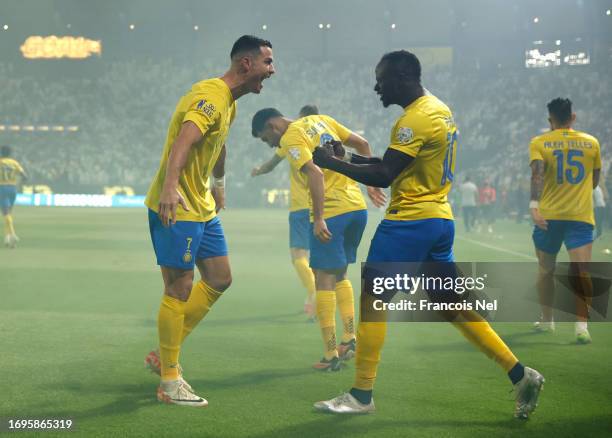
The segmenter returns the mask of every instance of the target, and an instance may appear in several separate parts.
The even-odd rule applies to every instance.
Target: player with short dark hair
[[[164,293],[158,316],[159,352],[153,351],[145,358],[145,365],[162,377],[157,393],[158,401],[187,406],[206,406],[208,402],[194,393],[192,388],[184,381],[178,360],[181,344],[231,283],[231,274],[226,242],[217,212],[225,206],[225,141],[236,113],[236,100],[249,93],[260,93],[264,81],[274,73],[271,42],[252,36],[243,36],[236,41],[232,49],[230,68],[222,77],[204,80],[197,83],[179,100],[170,123],[159,169],[151,184],[145,203],[149,210],[149,226],[154,249],[164,282]],[[198,267],[202,279],[194,285],[194,264]],[[208,184],[212,177],[212,189]]]
[[[447,198],[454,177],[457,142],[457,129],[450,109],[433,95],[426,93],[420,82],[421,66],[415,54],[402,50],[386,54],[377,65],[375,90],[380,97],[384,106],[399,105],[405,110],[392,129],[391,142],[382,159],[351,156],[351,163],[337,157],[344,155],[342,146],[316,148],[313,161],[321,167],[338,172],[364,184],[380,187],[391,187],[391,200],[384,220],[380,223],[372,240],[367,262],[428,262],[453,263],[454,222],[451,207]],[[460,312],[450,321],[471,342],[500,365],[508,375],[517,392],[515,417],[526,418],[535,408],[539,392],[544,380],[537,371],[523,366],[486,321],[473,312]],[[375,411],[372,393],[381,352],[386,334],[386,322],[368,322],[360,321],[357,334],[356,377],[353,387],[349,392],[333,399],[315,403],[315,409],[345,414],[359,414]]]
[[[532,139],[530,144],[531,190],[530,210],[534,222],[533,239],[539,263],[539,278],[537,283],[542,313],[540,321],[534,324],[535,331],[555,331],[552,307],[554,296],[554,275],[557,255],[564,242],[571,262],[573,288],[576,293],[576,315],[575,334],[577,343],[591,343],[587,325],[592,286],[587,266],[591,259],[594,223],[593,190],[599,183],[601,165],[600,144],[594,136],[572,129],[577,116],[572,111],[572,102],[566,98],[556,98],[547,104],[549,116],[550,131]]]
[[[14,248],[19,240],[14,228],[12,210],[16,199],[17,189],[17,185],[20,179],[26,179],[27,175],[20,163],[11,157],[12,151],[11,146],[5,145],[0,148],[0,208],[2,212],[4,220],[4,242],[7,247]]]
[[[289,225],[290,239],[289,239],[292,262],[307,292],[304,308],[310,322],[316,320],[315,301],[315,286],[314,275],[309,266],[309,239],[310,229],[308,184],[304,173],[290,165],[290,202]],[[266,162],[254,168],[251,172],[252,177],[269,173],[284,159],[281,150],[277,148],[276,153]],[[267,108],[258,112],[253,119],[253,124],[256,128],[252,134],[257,137],[257,132],[261,131],[264,125],[262,121],[274,117],[282,117],[279,111],[273,108]],[[386,201],[384,194],[380,191],[368,188],[368,194],[375,206],[382,207]],[[298,118],[319,114],[317,106],[310,104],[303,106],[300,110]]]
[[[324,357],[312,366],[319,371],[338,371],[342,360],[347,360],[353,357],[355,349],[354,317],[354,298],[352,285],[347,276],[348,265],[355,262],[357,249],[367,222],[367,206],[358,185],[347,177],[331,171],[323,171],[312,162],[312,152],[317,146],[338,139],[368,157],[371,153],[368,142],[327,115],[311,115],[294,121],[285,117],[275,108],[266,108],[257,112],[252,119],[252,134],[272,147],[279,148],[277,154],[279,158],[287,158],[291,167],[307,185],[310,196],[310,230],[309,234],[310,266],[315,274],[316,298],[316,312],[324,342]],[[343,335],[339,346],[337,342],[335,322],[336,304],[339,309],[343,324]]]
[[[316,115],[319,114],[319,110],[317,106],[313,104],[307,104],[302,107],[299,112],[298,118],[304,117],[312,115]]]

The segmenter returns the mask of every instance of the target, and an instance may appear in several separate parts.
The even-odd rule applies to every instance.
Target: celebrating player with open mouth
[[[204,80],[195,84],[190,91],[179,100],[169,127],[159,169],[150,187],[145,203],[149,210],[149,222],[152,241],[164,283],[164,292],[158,318],[159,352],[153,351],[145,358],[145,365],[162,377],[157,393],[158,401],[187,406],[206,406],[208,402],[194,393],[192,387],[183,379],[179,361],[180,345],[231,283],[231,274],[226,242],[217,212],[224,207],[225,141],[236,112],[236,100],[249,93],[260,93],[263,81],[274,73],[271,42],[252,36],[242,36],[232,45],[230,69],[220,78]],[[202,279],[193,286],[194,264],[198,267]],[[214,186],[210,190],[208,179],[212,176]]]
[[[364,184],[379,187],[391,187],[391,200],[385,218],[378,227],[372,240],[367,262],[453,262],[454,220],[447,196],[453,180],[457,129],[450,109],[442,102],[425,91],[421,84],[421,67],[418,58],[412,53],[402,50],[385,54],[376,67],[376,90],[385,107],[396,104],[404,108],[404,114],[396,121],[391,134],[391,143],[382,158],[351,157],[352,164],[333,155],[343,155],[342,151],[335,153],[338,148],[322,147],[314,151],[314,162],[321,167],[336,171]],[[468,339],[503,368],[516,390],[515,417],[526,418],[535,409],[539,393],[544,381],[543,375],[532,369],[524,367],[484,319],[460,314],[452,323]],[[372,393],[381,352],[386,333],[386,322],[360,322],[357,335],[356,378],[353,387],[349,392],[330,400],[317,402],[314,406],[319,410],[337,413],[358,414],[375,411]]]

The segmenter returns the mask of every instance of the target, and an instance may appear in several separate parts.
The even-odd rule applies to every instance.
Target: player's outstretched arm
[[[324,214],[324,180],[323,173],[320,168],[315,165],[312,160],[310,160],[304,164],[300,170],[305,173],[308,179],[308,184],[313,206],[313,231],[316,238],[322,242],[325,243],[331,240],[332,235],[328,229],[323,216]]]
[[[251,172],[251,176],[254,177],[260,175],[266,174],[272,171],[283,159],[279,156],[275,154],[266,162],[259,166],[254,168]]]
[[[547,222],[541,215],[539,211],[539,200],[540,200],[544,185],[544,172],[545,168],[543,160],[532,160],[530,166],[532,171],[531,180],[531,189],[530,212],[535,225],[544,230],[547,230]]]
[[[164,226],[176,223],[176,210],[179,203],[187,211],[189,210],[184,199],[178,191],[179,177],[186,164],[191,147],[202,140],[203,134],[195,123],[188,121],[183,124],[179,133],[171,148],[168,160],[166,172],[159,205],[159,216]]]
[[[341,173],[356,181],[369,186],[386,188],[390,186],[397,176],[413,162],[414,158],[408,155],[393,149],[387,149],[381,162],[370,164],[358,164],[348,163],[333,157],[329,149],[318,147],[313,153],[313,160],[316,165]]]

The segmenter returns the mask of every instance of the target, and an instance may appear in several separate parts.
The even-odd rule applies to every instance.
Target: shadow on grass
[[[360,416],[326,414],[313,411],[313,420],[266,431],[261,433],[249,434],[250,438],[285,437],[315,437],[370,436],[374,437],[391,436],[409,437],[436,436],[522,436],[536,437],[553,436],[587,436],[591,437],[608,436],[612,426],[612,419],[608,416],[600,416],[567,420],[554,419],[554,421],[536,417],[526,421],[511,418],[476,421],[472,420],[443,419],[427,420],[385,420],[373,418],[376,414]]]
[[[214,319],[210,320],[206,319],[201,323],[209,327],[236,326],[243,324],[258,324],[281,323],[288,324],[311,325],[313,324],[306,321],[306,316],[303,312],[299,311],[297,312],[268,315],[262,315],[245,318],[234,318]],[[150,318],[142,320],[142,325],[148,327],[157,327],[157,320],[155,319]]]

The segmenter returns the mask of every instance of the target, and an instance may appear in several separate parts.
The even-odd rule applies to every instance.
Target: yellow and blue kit
[[[185,269],[193,268],[195,259],[227,255],[227,247],[220,221],[216,216],[214,200],[210,192],[208,179],[221,152],[236,113],[236,103],[228,86],[221,79],[215,78],[202,81],[193,85],[192,89],[179,100],[170,123],[159,169],[152,182],[144,203],[149,209],[149,224],[154,248],[159,265]],[[193,123],[202,131],[203,140],[190,149],[186,165],[179,178],[178,190],[185,200],[189,210],[185,211],[179,203],[177,207],[177,223],[164,228],[157,215],[171,148],[183,124],[188,121]]]
[[[318,241],[310,229],[310,266],[314,269],[340,269],[355,261],[357,248],[360,242],[367,220],[367,207],[358,184],[346,176],[323,168],[324,180],[324,218],[332,235],[331,241],[324,244]],[[280,148],[277,154],[281,157],[286,157],[292,169],[297,172],[312,158],[312,153],[316,147],[332,140],[345,142],[352,132],[329,116],[323,115],[312,115],[297,120],[291,123],[280,141]],[[311,211],[311,199],[308,198]]]
[[[14,159],[8,157],[0,158],[0,207],[5,214],[13,207],[16,198],[18,178],[25,173],[21,165]]]
[[[393,127],[391,132],[389,148],[401,152],[414,158],[413,162],[395,178],[391,186],[391,200],[384,219],[379,225],[373,238],[368,255],[368,262],[403,262],[436,261],[449,262],[453,261],[454,222],[451,207],[448,201],[448,195],[453,181],[457,148],[457,129],[450,109],[433,95],[424,95],[408,105]]]
[[[593,241],[594,212],[592,199],[593,191],[593,171],[601,168],[600,146],[598,140],[589,134],[571,129],[557,129],[533,138],[529,146],[530,162],[540,160],[544,162],[544,184],[539,205],[540,214],[548,223],[548,230],[543,230],[535,226],[533,234],[534,245],[546,253],[557,254],[563,242],[568,250],[587,245]]]

